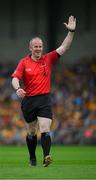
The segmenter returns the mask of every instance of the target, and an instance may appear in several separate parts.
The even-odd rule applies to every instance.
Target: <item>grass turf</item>
[[[30,167],[29,165],[28,158],[28,154],[26,146],[1,146],[0,149],[0,179],[34,179],[60,179],[72,179],[83,179],[96,179],[96,146],[75,146],[52,146],[51,152],[53,160],[53,162],[50,166],[46,168],[42,166],[42,163],[43,159],[41,146],[37,146],[37,157],[38,163],[36,167]]]

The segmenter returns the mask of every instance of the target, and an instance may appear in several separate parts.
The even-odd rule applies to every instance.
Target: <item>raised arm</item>
[[[74,35],[74,34],[76,27],[76,18],[73,17],[75,16],[70,16],[68,20],[68,23],[64,23],[64,24],[68,30],[68,33],[66,37],[62,43],[59,48],[56,49],[57,53],[61,55],[66,52],[69,48],[72,42]]]

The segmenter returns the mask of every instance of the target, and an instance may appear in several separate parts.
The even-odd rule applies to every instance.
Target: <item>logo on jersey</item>
[[[27,68],[26,67],[25,71],[29,72],[33,70],[31,68]]]

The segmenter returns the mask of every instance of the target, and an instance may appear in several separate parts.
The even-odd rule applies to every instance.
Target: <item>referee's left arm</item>
[[[76,26],[76,18],[73,17],[75,16],[70,16],[68,21],[68,25],[67,23],[64,23],[64,24],[68,30],[68,33],[66,37],[59,48],[56,49],[56,52],[60,55],[61,55],[66,52],[69,48],[73,40],[74,35]]]

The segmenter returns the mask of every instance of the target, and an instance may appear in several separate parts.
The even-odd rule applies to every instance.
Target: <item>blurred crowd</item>
[[[51,130],[51,135],[53,143],[57,145],[57,143],[66,145],[75,144],[81,145],[82,144],[96,144],[96,57],[90,58],[84,58],[78,63],[71,67],[64,67],[63,64],[56,65],[53,69],[52,77],[51,90],[51,96],[53,108],[53,120]],[[1,63],[0,66],[0,144],[25,144],[26,130],[25,123],[22,114],[20,104],[21,99],[18,98],[11,85],[11,78],[10,76],[13,71],[15,65],[11,64],[5,64]],[[40,134],[38,130],[38,143],[40,139]]]

